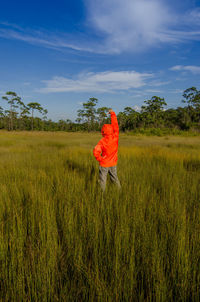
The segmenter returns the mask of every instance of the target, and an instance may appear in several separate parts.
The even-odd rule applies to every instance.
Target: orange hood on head
[[[111,124],[104,124],[101,130],[102,135],[103,137],[111,135],[114,133],[113,128]]]

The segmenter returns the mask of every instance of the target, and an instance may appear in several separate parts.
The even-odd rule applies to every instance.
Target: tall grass
[[[200,301],[200,138],[181,138],[171,137],[159,138],[129,137],[123,134],[120,139],[118,173],[123,189],[119,191],[108,180],[106,193],[103,197],[98,185],[98,166],[92,155],[92,149],[100,137],[94,134],[38,133],[0,133],[0,301]]]

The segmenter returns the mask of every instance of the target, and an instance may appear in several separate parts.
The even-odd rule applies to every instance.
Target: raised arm
[[[119,128],[116,114],[115,113],[111,108],[109,111],[109,112],[111,116],[111,125],[113,126],[113,130],[115,135],[119,135]]]

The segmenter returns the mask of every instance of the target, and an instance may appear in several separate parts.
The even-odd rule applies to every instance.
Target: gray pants
[[[117,188],[121,188],[121,187],[117,174],[117,166],[107,167],[105,167],[99,166],[99,181],[101,188],[103,191],[104,193],[106,186],[106,181],[108,172],[110,176],[112,182],[116,184],[119,187]]]

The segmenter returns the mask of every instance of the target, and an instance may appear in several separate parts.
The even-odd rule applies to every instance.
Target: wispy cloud
[[[163,1],[153,0],[109,0],[111,1],[104,0],[100,1],[96,0],[88,0],[89,19],[92,25],[100,32],[104,32],[106,37],[104,46],[107,51],[119,53],[122,51],[132,50],[133,51],[139,50],[157,43],[159,41],[168,41],[173,38],[165,32],[166,30],[174,20],[174,15],[170,13],[169,8],[165,5]]]
[[[181,89],[173,89],[169,91],[170,93],[177,94],[182,94],[183,92],[183,90]]]
[[[194,74],[200,74],[200,66],[189,66],[177,65],[170,68],[171,71],[186,71],[190,72]]]
[[[196,25],[200,25],[200,8],[195,8],[197,9],[194,9],[188,12],[185,19],[185,22],[189,22],[190,24],[194,24],[196,27]]]
[[[120,91],[132,89],[141,87],[146,85],[147,80],[153,77],[153,74],[145,73],[140,73],[133,71],[118,71],[120,72],[106,71],[108,72],[92,73],[83,73],[79,74],[77,78],[73,79],[61,77],[55,77],[52,79],[43,81],[45,87],[40,89],[40,92],[46,93],[57,92],[98,92],[105,93],[103,92],[112,93],[116,91]]]
[[[69,33],[48,32],[43,29],[38,30],[28,29],[23,29],[17,25],[13,25],[5,22],[0,24],[0,37],[19,40],[36,45],[62,50],[68,48],[78,51],[83,51],[95,53],[109,54],[127,52],[136,52],[145,50],[151,47],[159,46],[165,43],[180,43],[190,41],[200,41],[200,9],[198,8],[179,13],[173,6],[172,1],[161,0],[85,0],[87,15],[84,26],[83,24],[80,32],[73,35]],[[174,0],[175,2],[180,0]]]
[[[149,86],[152,87],[158,87],[167,85],[171,82],[169,81],[163,81],[155,79],[156,80],[154,80],[150,82],[149,81]]]
[[[80,38],[80,42],[73,42],[73,41],[75,37],[73,37],[68,34],[54,33],[46,31],[42,29],[38,30],[28,29],[24,29],[17,25],[3,22],[4,23],[0,23],[0,38],[19,40],[30,44],[44,47],[58,50],[67,49],[74,49],[72,50],[80,51],[93,52],[93,49],[86,45],[84,46]],[[77,41],[80,37],[76,39]],[[82,39],[83,41],[83,36]]]
[[[157,46],[163,43],[176,43],[183,42],[187,40],[200,40],[200,13],[199,9],[195,9],[179,14],[168,1],[164,0],[100,0],[87,0],[88,5],[89,19],[94,28],[101,33],[105,33],[105,42],[104,47],[106,52],[114,52],[119,53],[123,51],[139,51],[153,46]]]
[[[163,93],[163,91],[158,89],[146,89],[145,91],[149,93]]]

